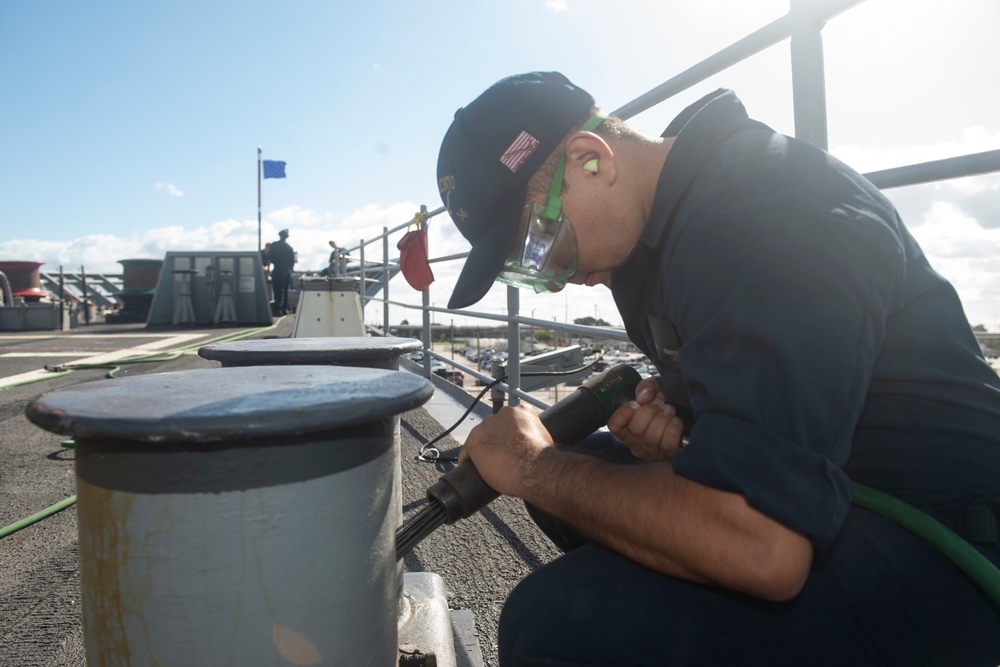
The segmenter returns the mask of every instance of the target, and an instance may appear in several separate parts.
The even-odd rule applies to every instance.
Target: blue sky
[[[85,265],[89,271],[119,272],[118,258],[161,257],[166,250],[257,248],[257,145],[266,159],[285,160],[288,178],[263,182],[264,241],[288,226],[303,269],[322,268],[331,238],[348,247],[407,220],[421,204],[438,208],[435,172],[438,145],[455,110],[505,74],[538,69],[558,69],[591,92],[606,109],[614,109],[787,11],[787,0],[699,0],[645,1],[537,0],[344,3],[314,0],[284,2],[6,0],[0,4],[0,135],[4,156],[0,163],[0,259],[44,261],[47,270]],[[870,0],[829,22],[825,34],[831,151],[862,171],[1000,147],[1000,89],[993,71],[1000,54],[993,32],[1000,23],[1000,4],[993,0]],[[995,175],[889,192],[937,268],[956,284],[973,322],[1000,329],[1000,179]],[[736,89],[753,116],[786,133],[794,133],[787,45],[780,45],[632,120],[640,130],[657,135],[677,112],[706,91],[722,86]],[[620,323],[606,292],[573,287],[559,296],[523,297],[522,310],[544,318],[595,315]],[[431,222],[431,253],[440,257],[468,249],[442,215]],[[446,303],[459,263],[436,265],[432,302]],[[475,310],[502,311],[505,289],[497,286]],[[394,294],[419,304],[419,294]]]

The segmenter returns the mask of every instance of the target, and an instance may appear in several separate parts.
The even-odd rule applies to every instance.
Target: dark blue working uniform
[[[1000,661],[1000,609],[952,563],[918,537],[877,514],[851,504],[851,479],[885,491],[942,519],[999,564],[997,508],[1000,504],[1000,380],[984,359],[952,286],[932,269],[889,201],[867,180],[826,153],[752,121],[732,91],[719,90],[686,109],[663,133],[675,140],[662,171],[651,214],[635,250],[612,274],[612,290],[631,340],[657,364],[665,390],[686,421],[689,443],[671,459],[677,473],[707,486],[744,495],[750,505],[811,540],[815,554],[812,572],[801,594],[789,602],[773,603],[660,575],[594,544],[575,548],[582,540],[569,528],[533,510],[541,526],[569,553],[529,576],[511,595],[501,617],[500,648],[503,664],[670,665],[997,665]],[[582,442],[580,448],[613,460],[630,461],[626,448],[606,434]]]

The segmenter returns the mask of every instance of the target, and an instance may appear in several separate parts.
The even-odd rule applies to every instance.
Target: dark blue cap
[[[514,238],[525,203],[529,179],[566,136],[590,111],[594,104],[592,96],[557,72],[535,72],[508,77],[493,85],[467,106],[458,110],[441,144],[437,173],[441,197],[455,224],[472,246],[447,308],[464,308],[477,302],[486,294],[501,270]]]

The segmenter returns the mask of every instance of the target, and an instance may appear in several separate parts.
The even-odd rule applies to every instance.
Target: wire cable
[[[439,450],[432,446],[455,430],[468,416],[486,393],[500,383],[507,379],[505,375],[487,384],[485,388],[477,395],[463,414],[453,425],[428,442],[423,445],[415,456],[415,460],[431,463],[455,462],[459,461],[457,457],[442,457]]]

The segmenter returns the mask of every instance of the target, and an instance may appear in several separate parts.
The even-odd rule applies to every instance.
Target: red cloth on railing
[[[400,267],[406,281],[416,290],[421,291],[425,289],[435,280],[428,261],[427,237],[425,229],[416,229],[405,234],[397,244],[397,248],[400,252]]]

